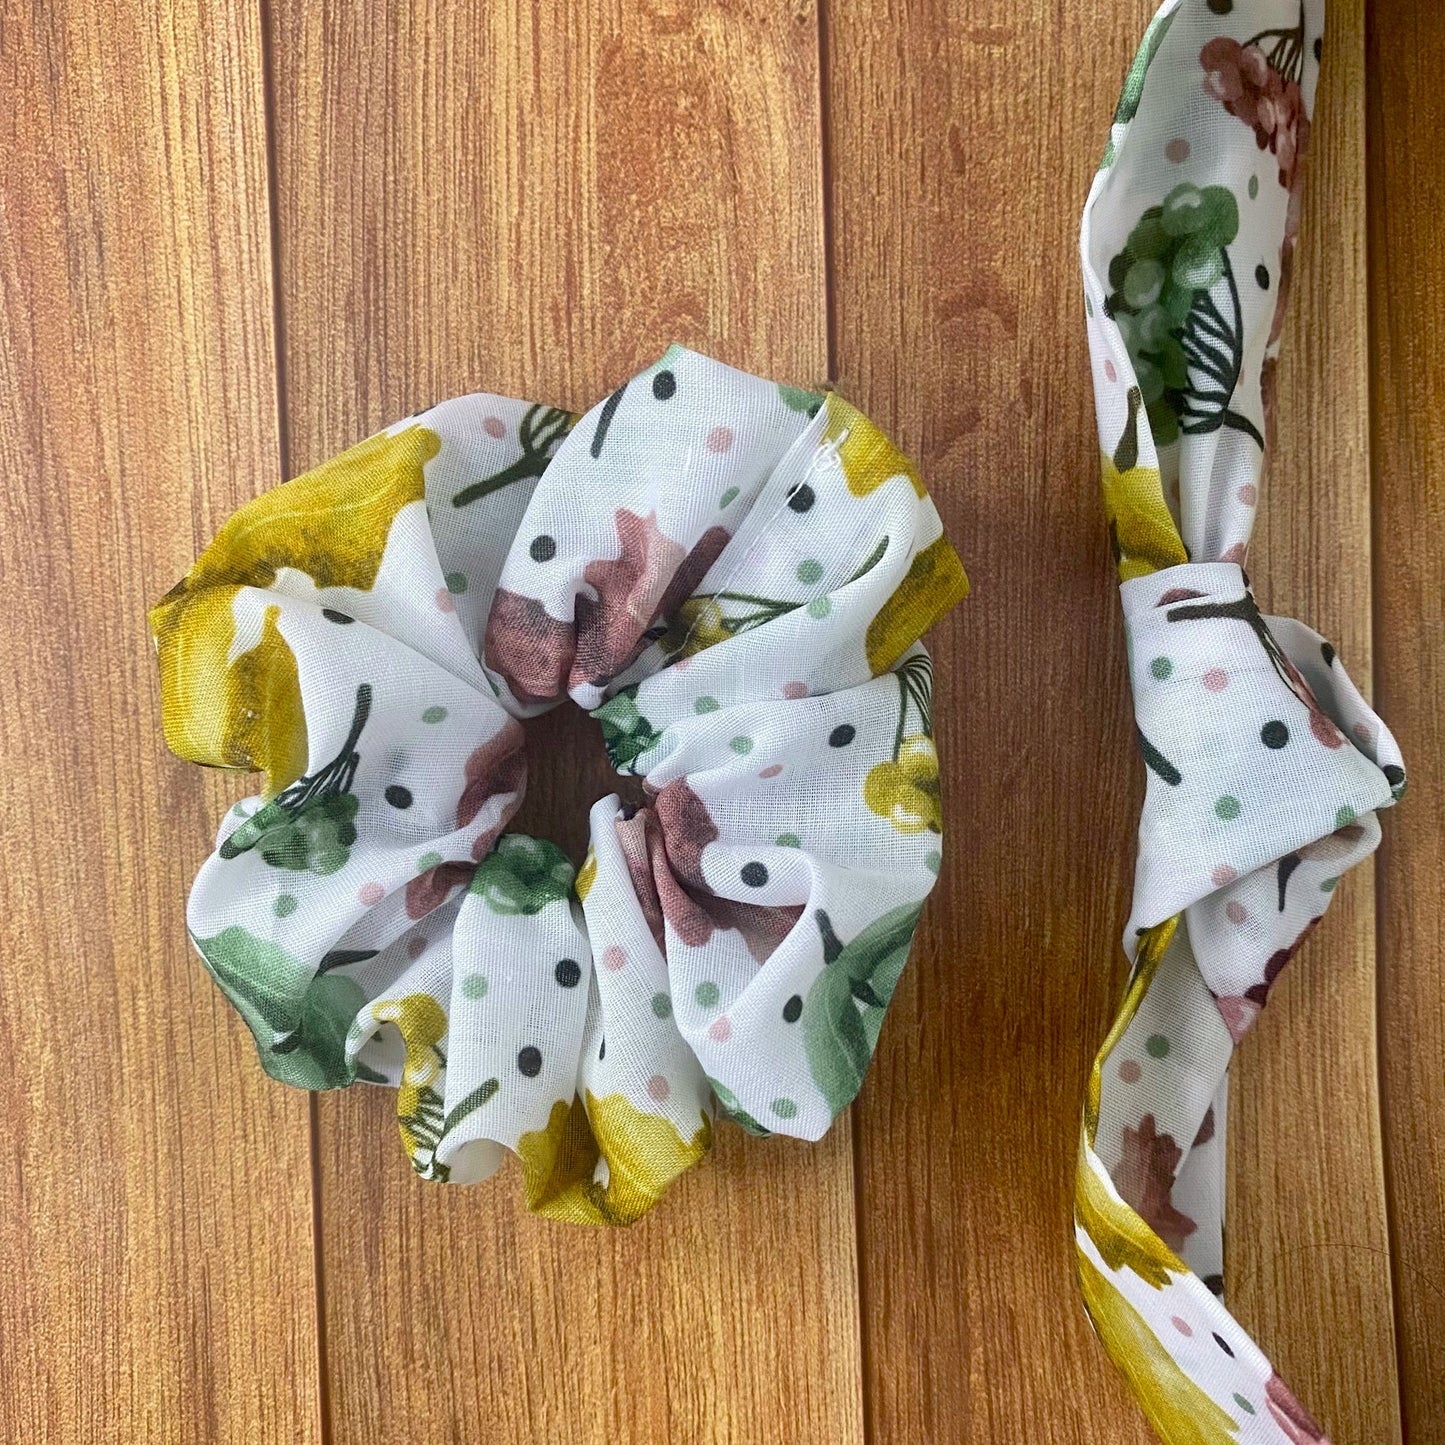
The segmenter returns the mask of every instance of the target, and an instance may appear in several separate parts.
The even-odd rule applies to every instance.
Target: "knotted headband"
[[[1324,1434],[1221,1303],[1227,1066],[1287,960],[1325,910],[1341,873],[1373,852],[1381,835],[1376,813],[1400,797],[1405,779],[1397,744],[1348,678],[1332,647],[1302,623],[1260,615],[1242,568],[1255,517],[1299,207],[1300,173],[1318,72],[1323,0],[1170,0],[1158,13],[1129,74],[1105,158],[1085,209],[1081,245],[1108,520],[1120,576],[1135,712],[1147,776],[1132,913],[1124,940],[1133,967],[1121,1010],[1094,1063],[1084,1113],[1075,1202],[1078,1271],[1091,1320],[1159,1433],[1171,1445],[1323,1442]]]
[[[748,1130],[818,1139],[857,1092],[941,857],[940,789],[931,722],[932,668],[918,638],[968,591],[964,573],[913,467],[865,417],[837,397],[776,386],[677,347],[584,416],[489,395],[463,396],[411,418],[242,508],[154,612],[168,745],[193,762],[266,773],[263,795],[235,805],[189,896],[188,929],[211,974],[251,1028],[266,1072],[308,1090],[370,1081],[395,1086],[401,1136],[415,1170],[428,1180],[478,1181],[516,1152],[530,1209],[577,1222],[629,1223],[709,1147],[714,1106]],[[648,803],[634,809],[609,796],[590,808],[591,849],[579,871],[548,841],[504,832],[526,783],[523,720],[570,698],[597,717],[613,765],[643,780]]]

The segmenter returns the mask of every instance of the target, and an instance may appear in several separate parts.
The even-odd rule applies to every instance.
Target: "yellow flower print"
[[[1181,1370],[1136,1310],[1081,1250],[1076,1261],[1086,1307],[1110,1356],[1127,1377],[1150,1423],[1167,1445],[1235,1445],[1239,1425]]]
[[[1159,468],[1138,466],[1138,436],[1142,398],[1137,386],[1128,392],[1129,422],[1113,457],[1103,456],[1103,491],[1111,539],[1121,580],[1128,580],[1189,561],[1189,557],[1164,498]]]
[[[389,999],[376,1003],[370,1012],[377,1023],[394,1023],[402,1036],[405,1050],[403,1072],[397,1098],[397,1113],[401,1137],[414,1166],[422,1173],[430,1169],[441,1125],[442,1101],[435,1086],[445,1062],[437,1046],[447,1030],[447,1018],[439,1003],[428,993],[413,993],[398,999]]]
[[[659,641],[660,648],[671,656],[689,658],[716,644],[726,640],[733,634],[726,625],[726,620],[718,599],[710,596],[698,596],[683,602],[669,623],[667,630]]]
[[[865,643],[869,666],[875,677],[891,670],[911,645],[970,592],[968,580],[957,554],[945,537],[941,537],[917,553],[907,574],[868,627]]]
[[[825,398],[826,415],[822,443],[836,447],[849,491],[856,497],[867,496],[892,477],[900,475],[907,477],[919,497],[926,496],[926,490],[915,467],[871,421],[831,391]]]
[[[546,1128],[523,1135],[516,1146],[523,1165],[527,1207],[535,1213],[567,1223],[629,1225],[653,1208],[674,1179],[700,1161],[712,1145],[711,1124],[700,1112],[699,1127],[690,1140],[682,1138],[669,1120],[639,1110],[620,1092],[599,1098],[588,1092],[585,1110],[580,1100],[555,1103]],[[594,1177],[599,1158],[607,1159],[607,1182]]]
[[[589,847],[587,854],[575,880],[574,890],[579,901],[585,903],[587,897],[595,880],[598,866],[594,848]]]
[[[941,832],[941,809],[938,755],[932,738],[924,734],[914,734],[903,739],[896,759],[879,763],[867,775],[864,787],[865,802],[871,811],[889,820],[895,829],[904,834],[916,834],[924,831]]]

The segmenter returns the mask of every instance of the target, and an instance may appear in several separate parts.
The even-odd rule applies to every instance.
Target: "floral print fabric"
[[[1132,912],[1123,941],[1133,968],[1122,1009],[1095,1062],[1084,1112],[1075,1205],[1079,1277],[1091,1319],[1161,1437],[1172,1445],[1319,1445],[1327,1436],[1224,1308],[1223,1219],[1227,1065],[1286,963],[1325,910],[1341,873],[1373,852],[1381,836],[1376,814],[1399,798],[1406,782],[1398,748],[1323,638],[1298,622],[1261,615],[1244,571],[1273,406],[1273,376],[1298,225],[1302,154],[1308,138],[1323,28],[1322,0],[1170,0],[1156,15],[1135,61],[1083,219],[1082,253],[1108,524],[1120,575],[1139,742],[1148,773]]]
[[[252,1030],[263,1067],[282,1082],[317,1090],[365,1080],[395,1088],[401,1139],[416,1171],[430,1180],[478,1181],[515,1152],[530,1208],[579,1223],[630,1223],[709,1148],[716,1111],[750,1130],[819,1138],[858,1091],[940,859],[942,814],[931,718],[932,666],[918,639],[968,588],[912,464],[841,398],[778,387],[677,347],[584,416],[487,395],[460,397],[409,419],[241,509],[154,612],[167,742],[184,759],[266,774],[261,793],[234,806],[190,894],[187,925],[207,968]],[[648,802],[637,810],[610,796],[591,806],[591,849],[579,869],[549,842],[507,831],[527,781],[524,719],[569,699],[592,712],[618,771],[643,779]]]

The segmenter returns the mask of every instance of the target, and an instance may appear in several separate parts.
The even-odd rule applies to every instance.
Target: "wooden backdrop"
[[[14,1442],[827,1442],[1142,1443],[1147,1433],[1089,1332],[1073,1290],[1067,1207],[1081,1086],[1117,993],[1134,811],[1141,792],[1101,513],[1074,250],[1078,214],[1149,0],[490,0],[0,0],[0,1059],[0,1438]],[[239,502],[432,399],[477,388],[585,406],[676,340],[783,379],[836,382],[920,459],[976,591],[935,635],[951,850],[861,1102],[817,1148],[726,1134],[719,1151],[631,1233],[590,1233],[525,1217],[514,1173],[472,1190],[420,1185],[404,1163],[384,1092],[307,1098],[264,1080],[244,1032],[186,949],[183,895],[233,787],[165,755],[144,613]],[[1413,766],[1411,797],[1388,817],[1378,871],[1357,870],[1243,1053],[1232,1098],[1231,1302],[1343,1445],[1445,1440],[1445,1037],[1442,957],[1445,509],[1444,7],[1421,0],[1333,0],[1299,285],[1283,372],[1283,426],[1255,568],[1274,607],[1316,623],[1374,689]],[[610,788],[592,725],[573,712],[538,725],[525,823],[580,851],[586,798]]]

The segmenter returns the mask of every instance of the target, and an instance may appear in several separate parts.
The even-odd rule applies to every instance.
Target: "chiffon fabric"
[[[1316,1445],[1327,1436],[1222,1304],[1226,1081],[1230,1057],[1261,1011],[1283,967],[1326,909],[1342,873],[1371,854],[1381,838],[1377,813],[1399,799],[1406,783],[1399,749],[1324,639],[1298,621],[1260,615],[1244,570],[1272,413],[1274,373],[1299,218],[1301,167],[1316,87],[1324,17],[1319,0],[1169,0],[1153,20],[1131,71],[1084,215],[1081,246],[1108,522],[1119,572],[1139,742],[1148,772],[1132,910],[1123,941],[1132,968],[1122,1007],[1091,1071],[1080,1142],[1075,1209],[1078,1272],[1090,1318],[1160,1436],[1171,1445]]]
[[[568,1221],[620,1224],[638,1218],[710,1145],[716,1111],[752,1131],[818,1139],[858,1090],[941,856],[940,786],[931,720],[932,666],[918,638],[968,591],[964,573],[914,468],[868,420],[839,397],[780,386],[676,347],[583,416],[491,395],[464,395],[408,419],[242,508],[154,612],[167,742],[183,759],[266,774],[262,791],[232,808],[189,896],[188,929],[209,971],[251,1029],[264,1070],[289,1085],[328,1090],[363,1080],[395,1088],[401,1141],[417,1173],[431,1180],[479,1181],[515,1152],[528,1207]],[[507,831],[527,780],[524,720],[569,699],[592,714],[616,770],[642,780],[643,806],[606,797],[590,806],[591,847],[578,870],[551,842]]]

